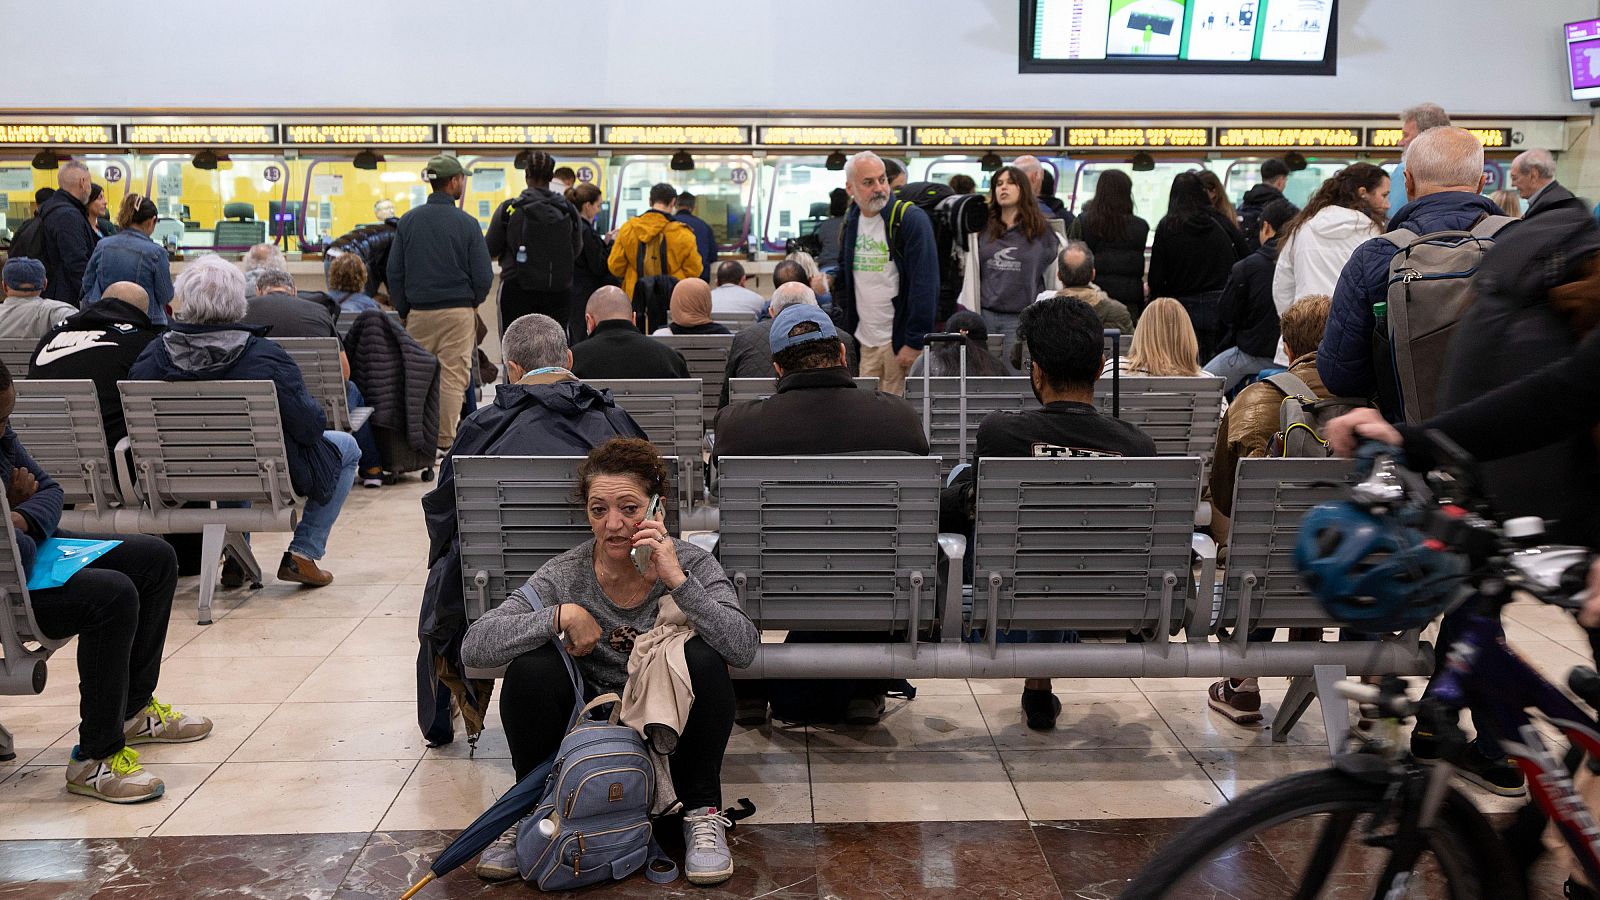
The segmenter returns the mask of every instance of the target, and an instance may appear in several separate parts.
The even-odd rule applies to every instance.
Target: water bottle
[[[517,264],[525,264],[527,261],[527,251],[525,245],[519,245],[515,257]]]
[[[542,819],[538,821],[538,830],[541,836],[548,838],[553,837],[556,832],[557,827],[554,815]]]

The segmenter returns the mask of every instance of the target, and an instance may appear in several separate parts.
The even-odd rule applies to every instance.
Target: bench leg
[[[1278,712],[1272,723],[1272,741],[1276,743],[1286,742],[1288,734],[1306,710],[1315,695],[1312,678],[1307,676],[1294,676],[1280,704]]]
[[[226,536],[223,550],[226,555],[233,557],[244,571],[246,581],[253,590],[262,588],[262,571],[259,563],[254,555],[250,545],[243,534],[230,532]]]
[[[9,761],[16,758],[14,738],[1,722],[0,725],[0,762]]]
[[[1314,669],[1314,680],[1322,711],[1330,756],[1337,755],[1344,747],[1349,733],[1349,714],[1346,700],[1337,691],[1336,685],[1346,678],[1346,667],[1335,665],[1316,665]]]
[[[212,625],[212,602],[219,581],[220,571],[220,561],[226,538],[226,526],[219,524],[206,524],[202,529],[201,567],[199,589],[198,616],[198,625]]]

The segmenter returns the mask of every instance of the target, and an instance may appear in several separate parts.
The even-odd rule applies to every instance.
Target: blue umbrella
[[[432,881],[445,875],[479,854],[502,834],[536,807],[544,793],[547,779],[556,761],[553,756],[510,789],[453,840],[433,861],[427,874],[402,895],[402,900],[409,900]]]

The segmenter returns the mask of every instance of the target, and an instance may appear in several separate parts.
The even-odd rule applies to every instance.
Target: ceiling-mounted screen
[[[1336,71],[1337,0],[1021,0],[1021,72],[1251,74],[1333,75]]]
[[[1587,20],[1565,24],[1565,37],[1567,49],[1569,80],[1573,100],[1591,100],[1600,99],[1600,20]]]

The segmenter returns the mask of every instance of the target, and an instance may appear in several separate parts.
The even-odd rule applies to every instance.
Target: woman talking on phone
[[[673,785],[685,809],[686,876],[695,883],[717,883],[732,874],[720,793],[720,768],[734,719],[734,696],[728,668],[750,665],[761,636],[740,607],[733,587],[719,563],[706,551],[668,535],[658,499],[671,496],[667,465],[654,446],[643,440],[617,437],[594,449],[578,468],[578,490],[594,537],[543,565],[523,587],[471,626],[462,645],[462,659],[469,667],[507,667],[499,698],[502,718],[517,778],[522,779],[555,751],[566,733],[575,697],[555,640],[561,640],[575,660],[588,696],[623,691],[635,638],[654,627],[663,596],[670,594],[696,634],[684,647],[694,703],[670,760]],[[482,855],[477,873],[484,878],[515,878],[514,828]]]

